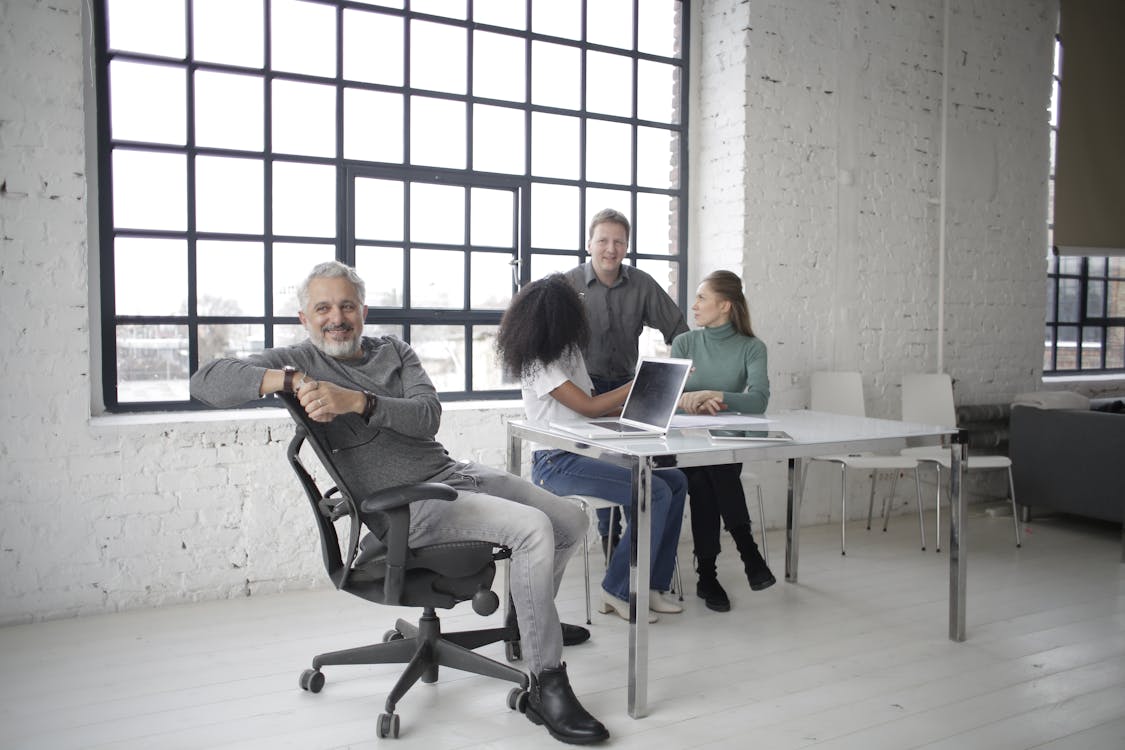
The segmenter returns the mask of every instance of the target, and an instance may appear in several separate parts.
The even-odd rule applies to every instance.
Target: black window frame
[[[109,49],[108,5],[112,0],[97,0],[93,5],[98,173],[99,265],[102,400],[107,412],[192,410],[203,406],[194,400],[128,401],[119,400],[117,329],[119,325],[182,326],[187,333],[187,374],[200,367],[200,326],[239,324],[261,325],[266,349],[274,345],[274,326],[299,324],[295,311],[274,310],[272,244],[279,241],[331,245],[336,259],[354,265],[356,248],[351,190],[353,176],[373,170],[408,172],[412,181],[442,181],[460,184],[503,184],[517,191],[520,210],[513,289],[531,279],[531,259],[536,256],[564,256],[578,263],[586,261],[584,219],[602,206],[587,206],[587,191],[602,189],[628,193],[629,215],[633,220],[633,234],[626,262],[653,260],[671,263],[674,292],[682,309],[687,300],[688,83],[690,72],[690,2],[672,0],[680,29],[673,58],[639,51],[637,21],[641,0],[632,0],[633,42],[631,51],[586,42],[588,7],[598,0],[581,0],[582,30],[579,40],[532,32],[533,0],[527,0],[523,30],[474,22],[472,0],[466,0],[466,18],[457,19],[414,12],[408,0],[398,9],[342,0],[300,0],[309,4],[335,8],[337,69],[332,77],[277,71],[269,67],[271,0],[262,0],[265,55],[260,69],[196,60],[192,57],[193,0],[184,0],[186,54],[180,59]],[[473,171],[472,117],[468,117],[465,170],[410,165],[409,116],[404,124],[402,163],[370,162],[344,158],[342,101],[345,88],[402,93],[405,103],[413,93],[472,104],[499,105],[524,112],[524,174],[518,175]],[[345,9],[403,17],[406,30],[413,19],[451,25],[467,29],[467,86],[463,95],[409,88],[409,48],[404,49],[405,80],[401,88],[344,79],[342,59]],[[111,133],[109,70],[113,60],[183,68],[186,76],[186,142],[182,145],[114,140]],[[577,109],[563,109],[531,103],[531,46],[536,40],[576,48],[583,60],[588,52],[602,52],[630,58],[634,83],[630,117],[586,111],[587,68],[581,64],[581,103]],[[114,226],[112,157],[115,148],[181,154],[186,160],[187,229],[173,231],[118,228]],[[114,245],[116,237],[169,238],[185,241],[187,300],[184,315],[118,315],[116,309]],[[198,70],[261,76],[264,141],[260,152],[197,146],[194,135],[194,77]],[[261,160],[263,172],[263,219],[261,235],[198,232],[195,225],[195,158],[208,155]],[[200,315],[197,308],[197,243],[201,240],[249,240],[263,244],[263,299],[261,315]],[[638,159],[633,157],[630,184],[602,183],[586,179],[586,126],[591,121],[627,124],[631,129],[633,154],[637,154],[637,127],[647,127],[670,131],[676,177],[668,189],[638,185]],[[336,86],[336,155],[320,157],[274,153],[271,142],[271,83],[280,80],[327,84]],[[273,165],[279,162],[331,165],[336,169],[335,237],[282,237],[274,233],[270,205]],[[522,104],[477,97],[472,92],[473,32],[480,30],[525,39],[527,94]],[[411,325],[436,322],[466,326],[465,389],[440,391],[443,400],[508,399],[518,396],[518,389],[473,390],[471,326],[498,324],[503,310],[471,310],[467,272],[464,310],[370,307],[366,323],[401,325],[405,340],[411,341]],[[580,119],[579,149],[582,162],[576,180],[533,175],[531,117],[536,112],[574,116]],[[531,185],[566,185],[579,191],[573,249],[531,246]],[[676,70],[673,123],[650,121],[638,117],[638,67],[640,60],[669,64]],[[649,230],[638,222],[638,197],[647,193],[670,199],[670,253],[655,252],[635,240]]]

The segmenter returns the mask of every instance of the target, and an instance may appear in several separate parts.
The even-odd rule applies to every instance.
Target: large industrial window
[[[1048,209],[1047,306],[1043,368],[1046,375],[1118,372],[1125,372],[1125,256],[1087,257],[1059,255],[1055,252],[1053,235],[1054,173],[1057,137],[1062,46],[1056,40],[1053,88],[1051,100],[1050,176]]]
[[[518,284],[584,261],[587,219],[602,208],[617,208],[634,222],[629,261],[654,275],[681,305],[685,292],[688,3],[665,0],[97,0],[95,16],[104,400],[111,411],[189,408],[188,379],[203,361],[300,341],[295,286],[315,263],[334,257],[355,266],[368,283],[368,332],[397,334],[413,344],[444,399],[512,397],[517,391],[500,373],[491,343],[500,317]]]

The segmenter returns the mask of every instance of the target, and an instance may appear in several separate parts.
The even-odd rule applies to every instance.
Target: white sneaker
[[[650,590],[649,595],[649,609],[653,612],[674,614],[683,613],[683,607],[676,602],[664,598],[659,591],[654,590]]]
[[[614,613],[628,622],[630,616],[629,603],[610,594],[602,589],[602,601],[598,608],[599,612],[605,614]],[[648,610],[648,622],[653,623],[658,621],[658,617],[655,612]]]

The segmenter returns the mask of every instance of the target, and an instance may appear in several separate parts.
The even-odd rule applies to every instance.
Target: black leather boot
[[[717,580],[716,561],[715,557],[709,558],[696,558],[698,579],[697,586],[697,596],[705,600],[705,604],[709,609],[720,612],[726,612],[730,610],[730,601],[725,591]]]
[[[566,664],[562,663],[559,667],[543,669],[538,675],[531,675],[526,714],[530,721],[538,725],[544,725],[553,738],[569,744],[591,744],[601,742],[609,738],[609,733],[605,726],[585,710],[573,692],[566,671]]]
[[[591,636],[590,632],[587,628],[577,625],[561,623],[562,640],[564,646],[572,646],[580,644],[589,640]],[[520,638],[518,627],[518,622],[514,606],[510,600],[507,618],[505,622],[505,627],[510,627],[515,628],[514,640],[519,642]]]
[[[751,589],[755,591],[763,590],[775,584],[776,580],[762,556],[752,534],[751,525],[747,524],[729,530],[739,551]]]

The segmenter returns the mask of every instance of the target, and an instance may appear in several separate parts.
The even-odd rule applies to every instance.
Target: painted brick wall
[[[0,465],[0,624],[321,585],[319,553],[310,546],[311,518],[283,458],[291,428],[280,414],[92,419],[92,313],[89,246],[86,118],[83,102],[84,26],[81,0],[10,0],[0,5],[0,348]],[[834,3],[705,1],[694,5],[699,79],[694,82],[693,279],[716,267],[740,268],[748,282],[756,325],[769,345],[775,407],[804,406],[809,370],[853,366],[864,371],[872,413],[894,415],[901,372],[935,366],[938,292],[936,264],[941,33],[941,2],[849,0]],[[951,142],[961,148],[951,162],[945,364],[958,380],[958,401],[987,403],[1036,386],[1039,373],[1045,203],[1045,113],[1054,4],[1048,1],[1002,0],[988,3],[955,2]],[[449,407],[439,436],[454,455],[503,466],[504,421],[521,413],[518,404],[491,408]],[[783,524],[781,467],[758,467],[768,486],[770,526]]]

